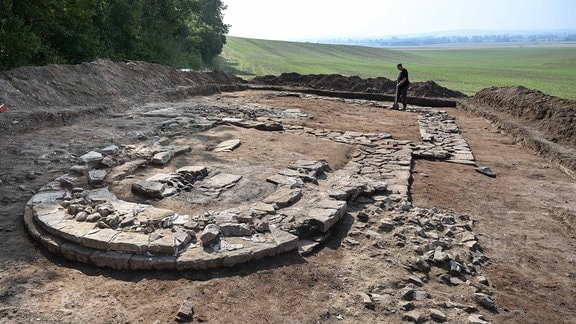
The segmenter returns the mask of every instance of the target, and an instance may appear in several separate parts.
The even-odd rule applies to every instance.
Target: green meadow
[[[396,63],[402,63],[409,70],[411,81],[434,81],[442,86],[472,95],[484,88],[520,85],[555,96],[568,99],[576,99],[576,43],[567,44],[510,46],[486,46],[418,48],[393,49],[372,47],[263,40],[234,37],[228,36],[226,44],[219,58],[222,69],[245,79],[266,75],[279,75],[286,72],[294,72],[302,74],[340,74],[346,76],[359,76],[363,78],[384,77],[394,80],[397,76]]]

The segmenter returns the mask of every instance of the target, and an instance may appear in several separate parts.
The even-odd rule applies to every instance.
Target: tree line
[[[542,43],[565,42],[576,42],[576,32],[567,32],[565,33],[552,33],[530,34],[505,34],[483,35],[474,35],[466,36],[462,35],[444,36],[397,37],[385,38],[372,38],[366,39],[362,38],[354,39],[334,39],[322,40],[321,43],[332,44],[355,45],[378,47],[409,46],[451,45],[481,44],[504,43]]]
[[[0,0],[0,71],[25,65],[72,64],[91,61],[97,58],[107,58],[113,60],[142,60],[176,67],[197,69],[211,64],[216,56],[220,54],[225,43],[228,26],[223,23],[223,11],[227,7],[219,0]]]

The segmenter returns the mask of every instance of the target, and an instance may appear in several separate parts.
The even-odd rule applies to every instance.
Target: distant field
[[[357,75],[364,78],[373,77],[385,77],[393,80],[397,77],[396,63],[401,62],[409,71],[411,81],[423,81],[432,80],[443,86],[472,95],[483,88],[520,85],[555,96],[568,99],[576,99],[576,44],[557,44],[553,46],[489,47],[462,47],[391,49],[356,46],[261,40],[233,37],[229,36],[221,56],[224,69],[245,79],[265,75],[278,75],[285,72],[296,72],[302,74],[339,74],[347,76]]]

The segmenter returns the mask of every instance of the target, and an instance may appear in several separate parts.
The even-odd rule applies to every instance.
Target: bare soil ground
[[[416,114],[333,100],[305,100],[297,96],[280,96],[270,91],[242,91],[221,93],[211,85],[219,83],[231,89],[242,83],[228,76],[209,77],[186,74],[154,65],[135,63],[137,67],[107,62],[83,65],[95,78],[88,81],[82,66],[68,67],[30,68],[3,73],[0,79],[0,100],[8,103],[9,111],[0,114],[0,290],[0,323],[174,323],[179,306],[188,299],[195,308],[195,320],[216,323],[398,323],[403,319],[397,305],[366,307],[360,293],[394,290],[406,277],[405,269],[398,265],[404,258],[400,250],[377,248],[369,237],[353,236],[358,245],[345,242],[361,224],[351,213],[340,222],[338,233],[314,254],[304,257],[295,252],[226,269],[190,272],[124,272],[90,266],[62,259],[37,246],[23,228],[22,216],[26,202],[38,188],[67,171],[78,157],[93,148],[114,144],[128,144],[165,135],[157,126],[163,117],[144,117],[138,113],[172,102],[227,105],[231,107],[254,104],[270,107],[297,108],[315,118],[301,123],[308,127],[366,132],[385,132],[397,139],[420,141]],[[471,166],[418,159],[413,166],[412,203],[420,207],[450,209],[469,216],[475,223],[474,231],[491,262],[478,270],[489,279],[497,306],[497,311],[480,310],[487,320],[497,323],[576,323],[576,181],[565,173],[556,161],[538,155],[522,145],[523,138],[508,136],[479,113],[520,125],[545,138],[544,130],[503,109],[485,94],[467,103],[467,109],[447,108],[472,150],[479,166],[489,166],[498,176],[493,178],[480,174]],[[291,155],[325,159],[336,169],[350,158],[346,147],[324,146],[300,138],[265,132],[227,128],[206,134],[206,138],[242,133],[244,143],[235,154],[238,161],[269,162],[288,160]],[[424,287],[438,300],[450,301],[470,292],[468,286],[449,287],[431,279]],[[572,152],[571,141],[558,133],[550,140],[565,154]],[[493,98],[518,95],[507,89],[493,89]],[[449,313],[453,323],[466,323],[466,318]],[[100,82],[107,82],[107,90],[101,93]],[[543,104],[529,101],[521,107]]]

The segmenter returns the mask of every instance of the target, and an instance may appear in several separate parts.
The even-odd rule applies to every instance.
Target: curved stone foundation
[[[264,181],[275,186],[274,192],[264,199],[231,209],[215,210],[203,215],[183,215],[171,210],[119,199],[107,188],[110,184],[125,179],[139,169],[158,164],[168,171],[134,183],[131,187],[133,194],[151,199],[163,199],[184,192],[194,191],[208,199],[234,187],[243,176],[201,165],[184,166],[170,172],[170,161],[179,154],[193,154],[188,146],[171,145],[169,139],[162,139],[149,146],[131,147],[130,153],[114,145],[82,155],[68,173],[48,184],[30,199],[25,208],[24,221],[29,234],[50,251],[71,260],[122,270],[204,269],[233,266],[237,264],[300,249],[305,254],[304,242],[317,246],[348,210],[348,204],[361,197],[386,210],[405,212],[410,210],[409,187],[412,159],[418,157],[475,165],[474,158],[452,119],[442,112],[412,108],[407,112],[418,113],[423,143],[391,139],[389,134],[317,130],[278,122],[278,115],[266,120],[250,121],[231,116],[209,121],[196,121],[204,129],[223,124],[266,131],[282,131],[291,136],[311,136],[354,146],[356,151],[352,159],[341,169],[333,171],[325,161],[295,161]],[[211,149],[216,152],[231,152],[242,143],[238,140],[229,140]],[[285,109],[280,116],[306,116],[292,109]],[[303,198],[305,185],[316,189],[312,196]],[[181,120],[169,119],[175,124]]]

